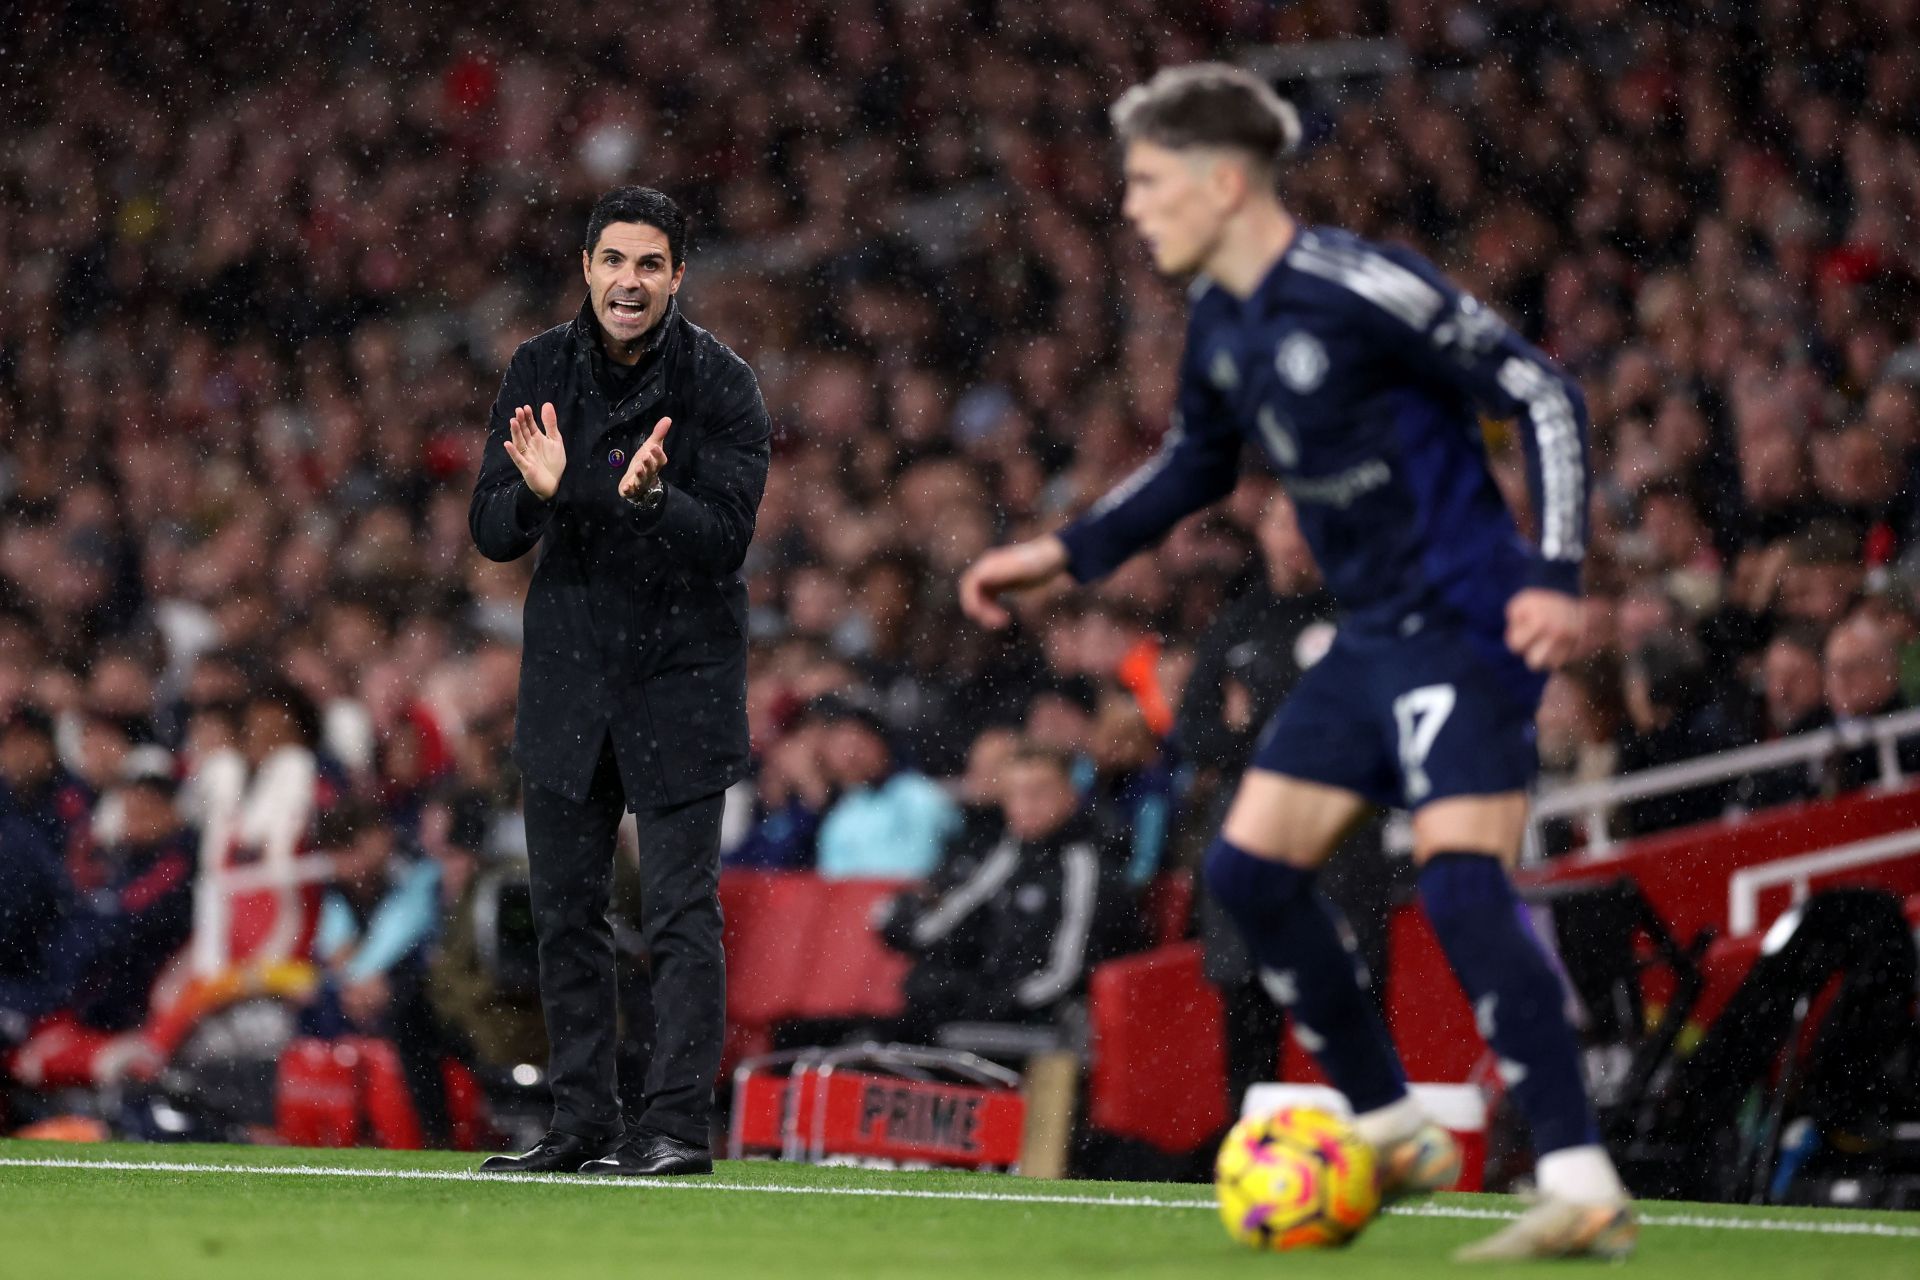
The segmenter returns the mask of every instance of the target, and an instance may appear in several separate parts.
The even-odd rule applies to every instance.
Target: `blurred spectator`
[[[70,909],[57,915],[31,972],[0,978],[0,1021],[11,1014],[28,1021],[63,1009],[86,1027],[119,1032],[140,1025],[147,1017],[149,992],[163,968],[185,946],[191,931],[196,833],[182,824],[174,806],[177,785],[166,753],[150,748],[130,762],[108,797],[113,809],[112,830],[90,852],[90,888],[75,895]]]
[[[421,846],[438,870],[439,917],[426,974],[426,989],[435,1018],[464,1056],[496,1068],[546,1061],[545,1029],[538,994],[530,902],[524,869],[486,863],[488,805],[483,793],[453,790],[426,804],[421,816]]]
[[[1656,768],[1738,745],[1738,737],[1710,700],[1709,674],[1700,647],[1683,634],[1648,639],[1629,657],[1623,669],[1623,695],[1628,720],[1618,746],[1621,768],[1627,771]],[[1726,783],[1709,783],[1677,792],[1627,802],[1622,813],[1625,829],[1637,836],[1721,817],[1727,805],[1730,789]]]
[[[0,818],[16,819],[32,830],[53,854],[72,868],[85,856],[95,792],[62,764],[57,748],[54,721],[43,709],[29,705],[18,708],[0,727]]]
[[[1001,840],[1006,832],[1003,805],[1010,766],[1022,742],[1017,730],[1005,727],[988,727],[974,737],[965,772],[959,781],[957,797],[961,806],[961,825],[945,843],[934,880],[953,884],[968,876]]]
[[[401,856],[395,832],[371,806],[352,800],[326,813],[315,832],[316,845],[333,858],[333,878],[324,897],[313,954],[322,967],[322,981],[301,1019],[305,1033],[328,1038],[354,1032],[390,1039],[398,1053],[426,1132],[440,1146],[447,1141],[448,1124],[440,1065],[445,1040],[432,1014],[426,987],[428,946],[440,921],[439,866],[435,861]]]
[[[1147,714],[1135,695],[1112,683],[1102,690],[1091,734],[1090,753],[1092,776],[1082,799],[1090,817],[1123,862],[1122,870],[1128,884],[1138,889],[1162,867],[1177,811],[1178,780],[1169,751],[1150,728]]]
[[[1026,737],[1065,753],[1073,762],[1076,784],[1083,787],[1091,782],[1093,772],[1092,747],[1101,694],[1099,683],[1085,675],[1057,676],[1039,687],[1028,704],[1025,726]]]
[[[778,737],[760,764],[756,802],[756,820],[739,844],[724,854],[723,865],[734,868],[772,870],[806,870],[814,867],[820,822],[834,795],[822,757],[826,733],[825,724],[817,716]]]
[[[1899,660],[1894,638],[1886,627],[1867,614],[1853,616],[1833,631],[1825,646],[1823,673],[1827,710],[1836,722],[1846,723],[1907,709],[1907,703],[1899,688]],[[1845,793],[1876,783],[1882,775],[1879,750],[1872,744],[1841,755],[1834,765],[1836,790]],[[1901,742],[1895,755],[1903,774],[1920,773],[1920,738]]]
[[[960,829],[960,808],[930,778],[898,764],[885,727],[876,714],[844,699],[822,698],[808,714],[822,726],[821,758],[837,794],[819,822],[816,869],[829,879],[864,877],[921,880],[937,865],[944,842]]]
[[[1591,659],[1554,673],[1545,684],[1537,723],[1542,786],[1578,785],[1602,781],[1614,773],[1620,750],[1620,727],[1625,715],[1621,704],[1622,680],[1613,663],[1603,659]],[[1579,842],[1579,822],[1572,818],[1554,818],[1542,823],[1544,852],[1550,858],[1571,852]]]
[[[0,990],[13,983],[36,984],[47,970],[46,952],[50,941],[70,911],[72,891],[64,866],[38,829],[16,814],[0,813],[0,882],[5,888],[0,894]],[[5,1001],[0,999],[0,1050],[26,1039],[35,1016],[8,1008]]]
[[[1771,741],[1817,730],[1832,722],[1824,697],[1821,647],[1817,630],[1803,626],[1780,631],[1765,651],[1761,666],[1763,720],[1761,741]],[[1749,809],[1803,801],[1820,796],[1826,769],[1825,761],[1817,759],[1758,772],[1743,780],[1736,795]]]
[[[1047,1022],[1055,1019],[1062,1004],[1083,995],[1089,970],[1100,961],[1138,947],[1141,937],[1137,909],[1125,885],[1123,862],[1099,849],[1099,837],[1080,810],[1067,757],[1056,748],[1029,743],[1016,748],[1006,766],[1002,796],[1007,836],[963,879],[942,879],[933,898],[902,897],[882,926],[888,943],[916,958],[904,986],[907,1007],[896,1030],[905,1038],[930,1043],[938,1026],[957,1021]]]

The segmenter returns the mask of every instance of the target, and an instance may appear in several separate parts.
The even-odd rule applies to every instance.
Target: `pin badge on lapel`
[[[609,466],[616,469],[622,467],[628,458],[624,450],[616,448],[611,450],[607,456],[607,462]]]

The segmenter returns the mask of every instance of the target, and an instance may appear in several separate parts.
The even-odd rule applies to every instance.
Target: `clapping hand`
[[[663,446],[663,442],[673,422],[669,416],[659,420],[648,439],[636,451],[618,485],[618,493],[629,501],[636,501],[652,487],[667,461]]]
[[[565,447],[559,428],[555,406],[550,401],[542,406],[542,419],[537,422],[531,405],[515,409],[510,425],[510,437],[505,444],[505,450],[518,469],[528,488],[544,502],[553,498],[566,465]]]

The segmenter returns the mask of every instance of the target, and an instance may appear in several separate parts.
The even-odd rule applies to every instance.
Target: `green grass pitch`
[[[476,1158],[457,1154],[187,1146],[71,1145],[0,1140],[0,1278],[327,1280],[540,1277],[813,1277],[960,1278],[1325,1276],[1386,1279],[1467,1271],[1446,1260],[1452,1247],[1495,1229],[1516,1203],[1502,1197],[1451,1195],[1389,1213],[1344,1251],[1262,1256],[1227,1240],[1204,1186],[1055,1182],[944,1172],[896,1173],[756,1163],[723,1164],[715,1177],[663,1184],[571,1178],[536,1182],[466,1177]],[[1646,1203],[1640,1255],[1626,1266],[1635,1279],[1915,1280],[1920,1274],[1920,1215]],[[1560,1263],[1498,1268],[1502,1276],[1591,1274],[1599,1263]]]

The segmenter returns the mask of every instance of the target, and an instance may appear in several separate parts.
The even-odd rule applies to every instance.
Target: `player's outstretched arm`
[[[1001,629],[1009,624],[1012,617],[1000,599],[1005,593],[1045,586],[1066,572],[1068,560],[1066,546],[1053,534],[1021,543],[993,549],[966,570],[960,581],[959,591],[962,608],[969,618],[990,629]]]

